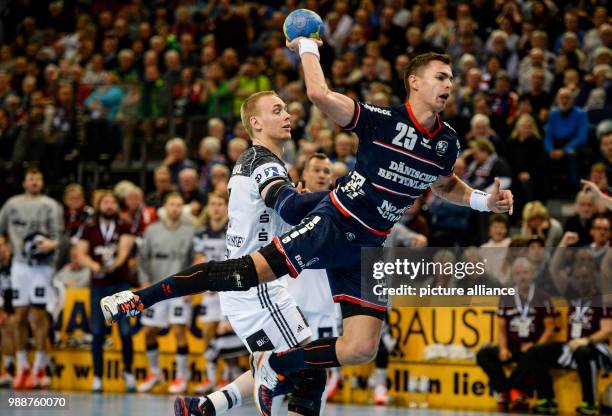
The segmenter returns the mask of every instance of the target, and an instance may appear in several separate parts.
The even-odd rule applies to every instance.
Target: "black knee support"
[[[236,259],[230,259],[223,261],[211,261],[207,263],[199,264],[193,266],[180,273],[174,275],[177,291],[181,296],[191,294],[207,291],[246,291],[253,287],[257,286],[259,282],[254,262],[251,256],[247,255]]]
[[[319,416],[321,409],[322,399],[325,389],[327,377],[326,369],[322,368],[311,368],[292,373],[288,376],[292,381],[293,385],[293,389],[290,395],[288,406],[288,410],[305,416]]]

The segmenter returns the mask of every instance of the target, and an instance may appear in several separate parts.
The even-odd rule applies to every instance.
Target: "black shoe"
[[[199,397],[180,396],[175,399],[174,406],[174,416],[215,416],[216,412],[210,400],[206,399],[202,405],[202,406],[199,405],[200,399]]]
[[[581,403],[576,409],[576,413],[579,415],[590,416],[594,416],[598,414],[598,409],[596,408],[598,407],[593,404],[589,404],[586,402],[581,402]]]

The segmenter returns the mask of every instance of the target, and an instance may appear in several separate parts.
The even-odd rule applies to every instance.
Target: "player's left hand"
[[[301,36],[291,40],[293,41],[286,40],[286,47],[296,53],[299,53],[299,43],[300,39],[306,39],[306,37]],[[311,39],[313,40],[317,43],[318,47],[320,47],[324,44],[321,40],[317,39]]]
[[[513,211],[513,196],[511,191],[506,189],[502,190],[500,188],[500,180],[496,176],[494,184],[493,190],[487,200],[487,205],[492,212],[499,213],[507,213],[512,216]]]

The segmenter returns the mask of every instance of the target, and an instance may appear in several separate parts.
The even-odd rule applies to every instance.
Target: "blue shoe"
[[[273,353],[272,351],[257,351],[252,354],[251,361],[252,371],[254,379],[254,400],[261,416],[271,416],[273,398],[284,390],[286,378],[272,369],[269,363],[269,359]]]
[[[199,404],[201,402],[199,397],[179,396],[175,399],[174,406],[174,416],[215,416],[216,413],[212,405],[209,400],[205,400],[201,407]]]

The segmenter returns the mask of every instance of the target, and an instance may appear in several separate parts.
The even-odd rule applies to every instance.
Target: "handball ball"
[[[303,37],[316,39],[320,39],[324,31],[323,23],[321,17],[316,13],[307,9],[299,9],[290,13],[285,20],[283,27],[284,33],[289,42],[298,37]]]

